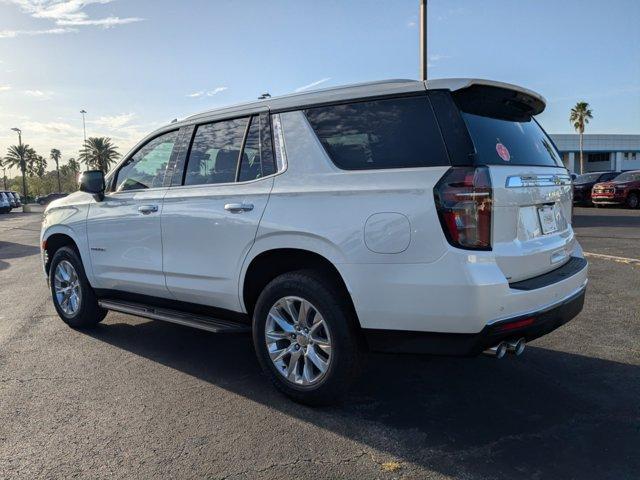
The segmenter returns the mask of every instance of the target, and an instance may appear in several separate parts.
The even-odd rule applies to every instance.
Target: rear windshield
[[[417,97],[396,98],[311,108],[305,111],[306,117],[329,156],[338,168],[351,170],[404,168],[449,165],[449,160],[432,110],[426,95]]]
[[[534,120],[520,122],[516,121],[504,120],[462,112],[463,117],[472,138],[477,154],[477,163],[485,165],[504,165],[563,166],[560,155],[549,138]]]

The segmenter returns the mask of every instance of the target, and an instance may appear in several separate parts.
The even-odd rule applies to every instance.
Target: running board
[[[164,308],[155,307],[143,304],[114,300],[99,300],[99,306],[105,309],[141,317],[164,321],[196,328],[216,333],[241,333],[250,331],[249,326],[236,322],[217,319],[201,315],[195,314]]]

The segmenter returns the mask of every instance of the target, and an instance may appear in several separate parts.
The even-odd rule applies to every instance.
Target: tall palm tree
[[[27,196],[26,175],[35,152],[28,144],[17,145],[9,146],[4,164],[10,168],[19,168],[22,174],[23,196],[26,200]]]
[[[60,174],[59,165],[59,161],[61,157],[61,153],[60,150],[53,148],[55,149],[51,149],[50,153],[50,157],[55,163],[55,165],[57,176],[58,192],[62,191],[61,186]]]
[[[583,145],[583,136],[586,124],[589,124],[589,119],[593,118],[591,110],[588,103],[583,101],[580,101],[571,109],[569,121],[573,124],[574,129],[579,133],[580,167],[580,174],[584,174]]]
[[[117,151],[117,147],[112,142],[110,137],[91,137],[86,140],[83,148],[80,153],[79,160],[86,164],[88,168],[99,169],[106,173],[111,165],[121,156]]]

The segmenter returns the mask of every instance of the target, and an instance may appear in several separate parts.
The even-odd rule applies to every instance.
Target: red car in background
[[[622,173],[610,181],[598,183],[593,186],[591,196],[592,203],[597,206],[600,205],[624,205],[630,208],[638,208],[640,205],[640,170],[635,170]]]

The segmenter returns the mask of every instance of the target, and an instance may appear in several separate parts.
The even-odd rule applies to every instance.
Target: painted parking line
[[[586,257],[600,258],[603,259],[615,261],[621,263],[632,264],[636,264],[640,265],[640,259],[630,258],[610,255],[602,254],[587,252],[583,252]]]

